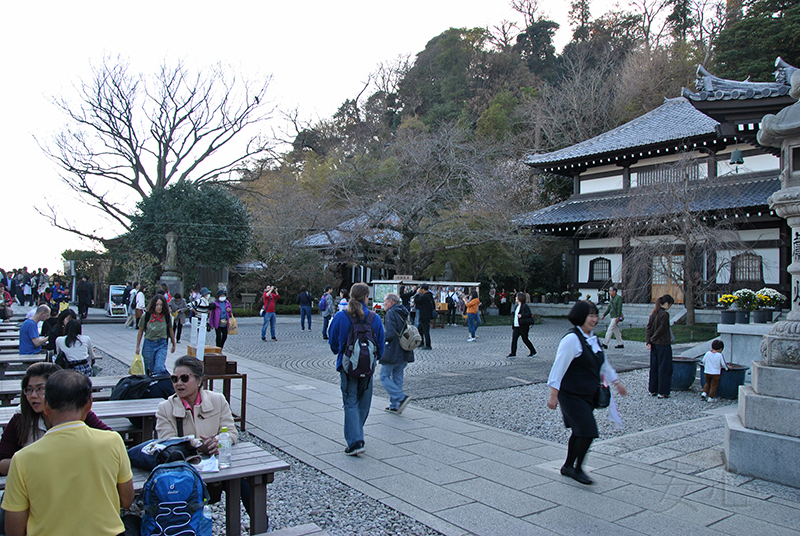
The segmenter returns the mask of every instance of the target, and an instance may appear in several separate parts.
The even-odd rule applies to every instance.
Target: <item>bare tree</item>
[[[175,181],[216,182],[236,181],[251,157],[262,156],[272,148],[270,141],[251,131],[254,126],[269,118],[272,110],[265,99],[270,77],[254,82],[239,79],[227,69],[218,65],[204,72],[193,73],[181,61],[172,66],[164,64],[152,78],[132,73],[129,64],[121,59],[104,58],[102,64],[93,70],[92,79],[79,81],[77,103],[67,96],[55,97],[52,102],[67,116],[68,125],[51,140],[40,144],[43,150],[60,168],[62,180],[92,207],[99,210],[125,230],[129,230],[129,218],[134,208],[130,199],[139,200]],[[55,208],[39,209],[56,227],[102,242],[104,238],[59,219]],[[235,147],[244,136],[250,136],[243,145]]]
[[[682,294],[687,312],[686,325],[694,325],[697,292],[704,281],[715,281],[719,273],[730,269],[730,259],[717,257],[717,252],[725,250],[744,251],[750,249],[740,239],[733,222],[735,218],[726,216],[726,210],[716,210],[709,201],[717,197],[718,188],[734,189],[738,186],[727,178],[702,178],[702,163],[697,160],[697,155],[686,153],[675,163],[662,166],[647,175],[640,174],[637,190],[624,202],[618,204],[617,215],[605,223],[606,235],[621,239],[625,255],[621,275],[622,283],[629,296],[649,294],[653,284],[663,284],[665,289]]]

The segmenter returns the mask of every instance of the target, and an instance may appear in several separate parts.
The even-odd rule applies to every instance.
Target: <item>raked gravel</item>
[[[328,476],[248,433],[242,432],[242,440],[253,441],[291,465],[290,470],[276,473],[274,482],[268,487],[268,512],[271,531],[307,523],[316,523],[334,536],[435,535],[439,533]],[[413,401],[412,404],[537,438],[565,444],[570,433],[564,427],[560,412],[545,408],[550,388],[544,383],[526,386]],[[628,397],[615,397],[625,427],[616,431],[608,419],[608,410],[595,411],[601,440],[699,418],[708,410],[736,402],[722,399],[709,404],[700,398],[697,383],[689,391],[675,392],[667,399],[660,400],[650,396],[647,390],[648,370],[637,370],[620,374],[620,378],[628,389]],[[102,367],[101,375],[126,375],[128,366],[107,355],[97,363]],[[211,507],[214,512],[214,536],[224,536],[224,499]],[[249,532],[249,518],[242,507],[242,536]]]

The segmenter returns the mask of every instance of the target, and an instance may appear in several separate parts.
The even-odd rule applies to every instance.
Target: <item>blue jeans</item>
[[[300,306],[301,318],[301,328],[305,329],[304,328],[305,324],[305,319],[308,318],[308,325],[309,331],[311,328],[311,319],[312,313],[311,315],[312,310],[311,306]]]
[[[369,413],[373,389],[372,376],[365,378],[353,378],[343,371],[339,371],[344,408],[344,434],[348,447],[352,447],[358,442],[364,440],[363,428]]]
[[[266,331],[268,322],[269,323],[271,332],[271,336],[273,339],[277,337],[275,335],[276,315],[274,312],[270,313],[265,311],[263,318],[263,322],[261,336],[263,340],[266,336]]]
[[[392,364],[381,364],[380,375],[380,380],[384,388],[389,395],[390,399],[390,408],[395,409],[399,408],[400,404],[405,397],[403,389],[404,370],[407,364],[406,362]]]
[[[474,339],[477,328],[480,323],[477,313],[469,313],[467,316],[469,333],[472,338]]]
[[[328,328],[332,315],[327,315],[329,316],[324,316],[322,317],[323,321],[323,327],[322,334],[324,338],[328,338]]]
[[[146,373],[151,375],[166,374],[167,372],[165,365],[167,355],[168,339],[162,339],[152,340],[144,339],[142,349],[142,356],[145,366]]]

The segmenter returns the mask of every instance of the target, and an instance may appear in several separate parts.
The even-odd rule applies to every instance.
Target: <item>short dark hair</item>
[[[720,351],[724,349],[724,344],[722,340],[716,339],[712,341],[711,348],[714,350],[720,350]]]
[[[330,285],[326,285],[328,286],[325,286],[324,292],[327,292],[332,289],[332,286]]]
[[[422,283],[420,286],[420,288],[427,291],[429,289],[429,285],[426,283]]]
[[[521,303],[526,303],[527,301],[527,296],[525,293],[521,292],[517,293],[516,297],[520,302]]]
[[[575,303],[568,315],[569,321],[575,326],[582,326],[586,321],[587,317],[591,314],[599,314],[597,306],[593,303],[587,300],[582,300]]]
[[[92,384],[88,377],[82,373],[72,370],[61,370],[52,374],[47,380],[45,386],[45,399],[48,405],[53,409],[57,411],[79,410],[84,408],[90,400],[92,391]]]
[[[178,367],[187,367],[200,381],[204,376],[204,367],[203,362],[198,359],[194,356],[184,355],[176,360],[173,366],[173,370]]]

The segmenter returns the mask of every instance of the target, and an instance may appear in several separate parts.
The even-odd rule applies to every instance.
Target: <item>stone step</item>
[[[778,434],[800,438],[800,420],[795,417],[800,414],[800,400],[759,395],[752,387],[746,385],[739,388],[738,416],[743,426],[748,429]]]
[[[800,369],[792,369],[780,367],[774,367],[766,365],[763,361],[754,361],[752,369],[752,378],[751,382],[753,390],[760,395],[800,400],[800,390],[797,389],[800,385]]]
[[[726,469],[731,472],[763,479],[794,487],[800,486],[800,439],[793,437],[744,428],[738,414],[727,414],[725,418],[725,433],[724,452]]]

